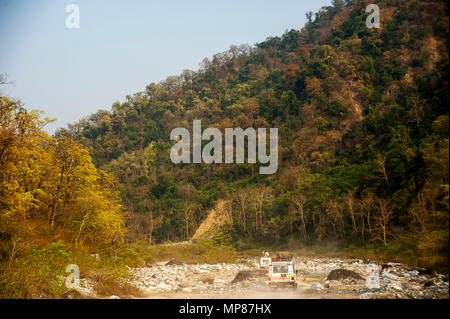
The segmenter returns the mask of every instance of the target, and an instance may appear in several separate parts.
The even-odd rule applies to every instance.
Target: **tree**
[[[190,237],[189,226],[191,222],[193,212],[194,212],[197,206],[196,204],[192,203],[185,203],[183,209],[183,214],[185,223],[186,233],[186,240],[190,240]]]
[[[291,196],[291,198],[298,211],[300,217],[301,223],[301,229],[300,229],[303,240],[307,240],[307,234],[306,225],[307,221],[305,215],[304,209],[306,202],[307,204],[307,199],[306,195],[299,192],[297,192]]]
[[[393,209],[392,205],[390,205],[388,200],[384,199],[376,199],[375,202],[378,208],[376,212],[373,217],[375,229],[381,232],[381,239],[384,245],[388,244],[387,243],[388,225],[392,218]]]
[[[354,191],[350,192],[345,196],[345,201],[351,218],[352,224],[352,228],[354,232],[357,232],[356,220],[355,219],[354,206],[355,200],[354,195]]]
[[[52,138],[43,130],[43,126],[52,121],[48,118],[40,119],[41,111],[27,111],[17,102],[1,96],[0,101],[0,218],[5,232],[18,234],[15,228],[7,229],[8,225],[20,225],[28,220],[46,218],[53,232],[57,227],[68,232],[76,245],[80,245],[88,236],[93,242],[108,243],[121,241],[125,232],[124,217],[117,192],[113,186],[115,180],[111,175],[96,169],[87,149],[67,136]],[[12,257],[19,246],[14,243]],[[22,239],[16,238],[15,243],[19,243]],[[20,236],[26,238],[27,232]]]
[[[233,195],[233,203],[237,209],[238,213],[237,223],[234,224],[239,225],[237,226],[241,227],[243,233],[249,236],[249,232],[247,224],[247,212],[251,206],[250,195],[248,192],[240,192]]]
[[[378,153],[376,158],[376,162],[378,166],[377,171],[382,174],[383,178],[389,186],[389,182],[386,169],[386,155],[379,153]]]
[[[270,200],[271,193],[271,189],[268,187],[261,187],[255,189],[253,195],[253,202],[255,214],[255,232],[261,232],[263,227],[264,213],[264,204]]]

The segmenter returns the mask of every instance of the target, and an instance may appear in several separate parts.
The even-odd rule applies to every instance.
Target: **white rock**
[[[390,288],[400,291],[403,291],[404,290],[401,284],[396,282],[391,282],[390,284]]]
[[[323,286],[319,283],[315,283],[311,285],[311,289],[323,289]]]

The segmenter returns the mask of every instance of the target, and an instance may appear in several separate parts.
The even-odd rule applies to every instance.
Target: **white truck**
[[[269,287],[273,288],[282,287],[290,287],[295,288],[297,287],[296,276],[297,275],[294,267],[293,258],[289,253],[282,252],[271,258],[271,262],[268,269]]]
[[[259,264],[260,268],[268,268],[270,266],[271,260],[270,256],[268,252],[263,252],[261,258],[260,257],[260,262]]]

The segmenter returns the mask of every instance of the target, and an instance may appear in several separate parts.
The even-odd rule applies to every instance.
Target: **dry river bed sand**
[[[407,267],[399,263],[377,264],[373,261],[353,260],[345,260],[329,258],[311,258],[295,257],[295,264],[298,271],[298,287],[272,289],[268,287],[267,275],[264,275],[235,283],[231,283],[238,272],[245,270],[259,270],[257,259],[247,259],[238,264],[217,264],[167,265],[161,263],[141,268],[130,268],[132,276],[127,282],[143,290],[146,298],[176,298],[180,299],[225,298],[236,298],[240,299],[251,298],[273,299],[282,298],[302,299],[313,298],[448,298],[449,284],[445,275],[426,273],[420,268]],[[329,273],[335,269],[345,269],[353,271],[366,278],[373,273],[374,266],[381,270],[379,276],[378,288],[369,288],[364,280],[345,279],[341,280],[326,280]]]

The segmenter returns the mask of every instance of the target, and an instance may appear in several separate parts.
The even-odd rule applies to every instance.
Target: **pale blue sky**
[[[214,1],[210,0],[168,1],[58,0],[0,0],[0,74],[6,74],[13,85],[1,88],[3,95],[21,99],[27,109],[36,108],[44,110],[48,116],[58,119],[46,129],[51,132],[101,109],[109,109],[114,101],[123,101],[126,95],[141,91],[150,83],[162,81],[169,75],[177,75],[185,69],[197,70],[200,62],[206,57],[210,58],[213,54],[227,50],[231,45],[252,44],[263,41],[270,36],[280,36],[288,29],[301,29],[304,25],[306,11],[316,12],[321,6],[330,5],[331,0],[282,0],[274,1],[236,0]],[[65,6],[72,2],[80,7],[80,29],[67,29],[65,25]]]

